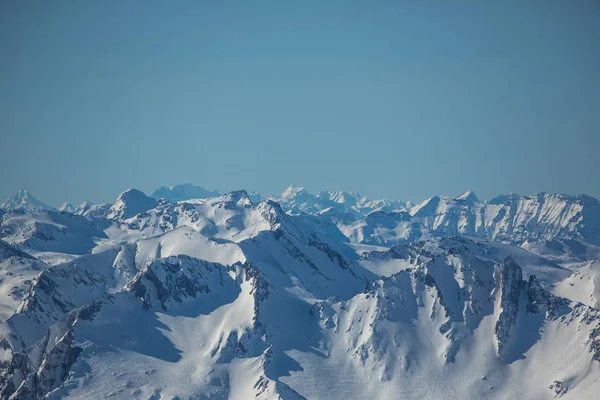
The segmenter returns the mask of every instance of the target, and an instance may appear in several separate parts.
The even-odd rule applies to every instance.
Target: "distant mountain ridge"
[[[317,194],[311,194],[301,187],[291,185],[281,195],[267,197],[280,204],[286,213],[295,215],[310,214],[334,225],[351,241],[368,244],[389,245],[435,236],[468,236],[513,243],[519,245],[529,240],[579,240],[596,245],[600,244],[600,205],[597,199],[584,195],[567,195],[542,193],[533,196],[503,195],[481,202],[472,190],[454,198],[435,196],[415,205],[408,202],[385,200],[371,200],[353,191],[324,191]],[[75,208],[69,203],[62,204],[60,211],[98,218],[121,219],[130,218],[139,213],[156,207],[159,203],[158,199],[174,202],[215,197],[219,194],[191,184],[157,188],[151,197],[138,190],[132,189],[122,193],[114,204],[91,205],[88,201]],[[29,211],[53,209],[23,189],[0,205],[0,209]],[[263,197],[255,193],[248,196],[254,204],[262,201]]]
[[[286,211],[293,214],[307,213],[312,214],[328,213],[332,212],[339,213],[344,213],[354,217],[359,218],[373,211],[387,211],[404,210],[410,206],[410,202],[384,200],[371,200],[361,195],[356,191],[347,192],[345,191],[323,191],[315,195],[310,193],[302,187],[290,185],[280,196],[270,196],[269,198],[281,204]]]
[[[162,186],[153,192],[152,196],[156,199],[163,198],[169,201],[175,202],[189,200],[197,198],[201,198],[216,197],[220,195],[217,191],[210,191],[199,186],[187,183],[189,184],[181,184],[168,187],[166,186]]]

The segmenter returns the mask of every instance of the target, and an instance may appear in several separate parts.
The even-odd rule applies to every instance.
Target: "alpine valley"
[[[280,195],[266,197],[242,190],[221,194],[188,184],[158,188],[151,197],[136,189],[125,190],[111,204],[64,204],[55,210],[23,189],[0,205],[0,399],[284,399],[597,399],[600,392],[600,203],[594,197],[543,193],[529,196],[507,194],[482,202],[471,190],[455,198],[437,196],[416,204],[404,201],[367,199],[356,192],[330,191],[314,194],[292,185]]]

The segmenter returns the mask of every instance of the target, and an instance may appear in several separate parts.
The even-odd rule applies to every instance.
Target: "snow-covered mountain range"
[[[385,211],[404,210],[410,206],[410,202],[382,200],[371,200],[361,195],[355,190],[350,192],[340,191],[324,191],[315,195],[311,194],[301,187],[290,185],[280,196],[269,196],[269,198],[281,204],[288,213],[295,214],[305,213],[312,214],[340,214],[351,219],[359,218],[373,211]]]
[[[482,202],[470,191],[456,198],[434,197],[413,206],[410,202],[369,199],[354,192],[332,191],[313,194],[292,185],[279,196],[264,196],[240,190],[222,195],[188,184],[159,188],[151,197],[136,189],[125,190],[111,204],[48,207],[23,190],[0,206],[0,398],[21,399],[95,398],[152,399],[415,399],[427,398],[548,399],[595,399],[600,387],[600,203],[592,197],[541,193],[534,196],[504,195]]]

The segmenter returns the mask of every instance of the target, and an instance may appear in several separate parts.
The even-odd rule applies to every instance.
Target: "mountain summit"
[[[467,203],[472,204],[479,203],[480,201],[479,199],[473,191],[469,190],[467,191],[461,195],[455,198],[455,200],[464,201]]]
[[[0,208],[8,210],[14,210],[18,209],[27,211],[42,210],[49,210],[53,208],[37,199],[30,193],[27,190],[21,189],[14,195],[5,200],[1,205],[0,203]]]
[[[113,219],[125,219],[133,217],[137,214],[151,209],[155,207],[159,204],[154,198],[147,196],[142,192],[136,189],[128,189],[128,190],[120,194],[116,201],[110,208],[108,214],[108,218]]]

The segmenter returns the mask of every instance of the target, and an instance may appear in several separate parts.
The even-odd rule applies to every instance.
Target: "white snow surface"
[[[110,398],[115,399],[467,399],[595,399],[600,387],[600,256],[597,200],[588,197],[545,194],[534,196],[507,195],[483,203],[470,191],[455,198],[435,197],[413,207],[403,202],[369,200],[355,192],[331,191],[313,195],[298,187],[289,187],[281,196],[265,200],[243,190],[207,197],[191,196],[181,186],[169,188],[159,201],[134,189],[122,193],[113,204],[62,207],[60,211],[13,206],[0,210],[0,397],[14,399]]]

